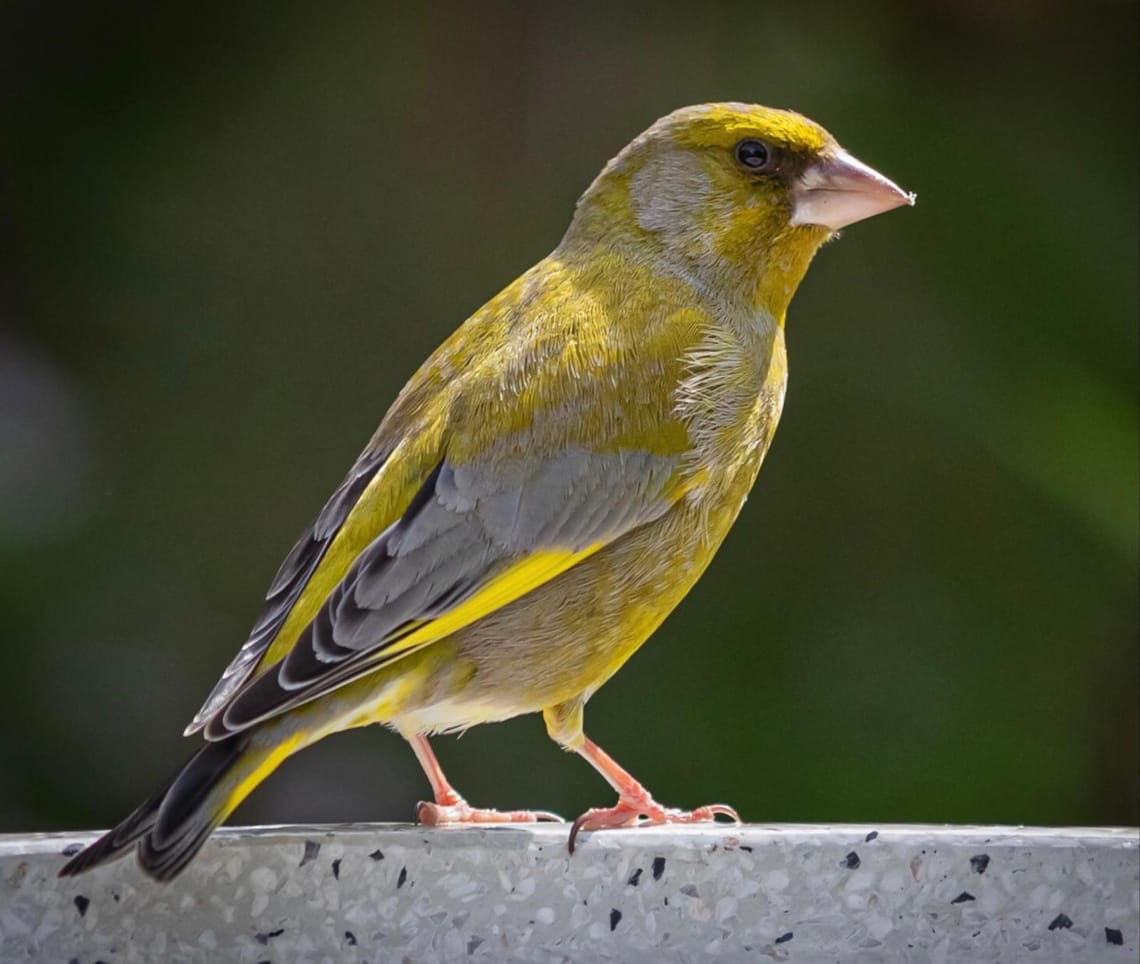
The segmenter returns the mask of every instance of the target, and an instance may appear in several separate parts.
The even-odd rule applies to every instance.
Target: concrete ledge
[[[239,961],[640,961],[759,960],[1136,961],[1140,919],[1140,858],[1137,829],[1055,829],[998,827],[828,826],[646,828],[584,835],[573,858],[566,851],[567,826],[557,825],[435,830],[393,825],[238,828],[219,831],[184,875],[168,886],[153,883],[128,859],[77,879],[57,880],[63,852],[95,838],[91,833],[0,836],[0,955],[1,961]]]

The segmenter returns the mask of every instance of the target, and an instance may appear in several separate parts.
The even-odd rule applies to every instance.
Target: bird
[[[580,834],[625,826],[739,819],[732,807],[715,803],[687,811],[660,805],[634,777],[584,734],[583,713],[587,701],[651,635],[700,578],[736,519],[761,467],[783,408],[787,377],[785,321],[790,301],[818,249],[849,224],[915,202],[915,197],[844,150],[824,128],[797,112],[741,103],[710,103],[681,108],[659,119],[608,162],[580,198],[558,247],[473,313],[422,365],[398,395],[358,459],[281,564],[251,632],[184,733],[203,741],[189,761],[123,821],[70,859],[59,873],[71,877],[135,850],[142,871],[161,882],[180,874],[215,829],[285,758],[339,730],[380,723],[405,737],[426,773],[434,797],[416,808],[420,824],[523,823],[560,818],[547,812],[474,808],[448,782],[429,742],[430,736],[540,712],[551,740],[588,761],[618,794],[613,806],[591,808],[572,822],[570,852]]]

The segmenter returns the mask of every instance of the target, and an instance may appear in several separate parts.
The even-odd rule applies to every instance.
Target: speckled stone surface
[[[0,837],[0,961],[261,962],[601,961],[648,962],[725,960],[826,961],[1136,961],[1140,907],[1140,855],[1136,829],[961,828],[906,826],[714,826],[636,829],[583,835],[572,858],[566,851],[567,827],[427,829],[392,825],[231,829],[218,832],[183,876],[167,886],[152,883],[129,858],[77,879],[58,880],[63,852],[94,838],[88,833]]]

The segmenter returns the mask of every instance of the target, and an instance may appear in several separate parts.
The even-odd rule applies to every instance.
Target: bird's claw
[[[610,808],[592,808],[578,817],[572,825],[568,842],[569,853],[573,854],[579,833],[620,827],[715,822],[718,816],[725,816],[735,823],[742,823],[738,814],[731,806],[723,804],[711,804],[688,811],[663,807],[647,796],[634,799],[620,798],[615,806]]]

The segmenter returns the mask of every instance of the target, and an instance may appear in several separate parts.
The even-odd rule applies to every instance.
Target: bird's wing
[[[547,582],[623,534],[664,514],[685,492],[686,431],[673,414],[672,391],[682,373],[676,343],[690,340],[693,324],[672,325],[663,317],[659,333],[643,330],[626,345],[597,311],[562,312],[560,321],[506,325],[486,339],[476,360],[407,413],[398,400],[371,446],[376,455],[363,457],[281,569],[254,633],[195,722],[216,740],[332,691],[389,662],[446,637]],[[433,356],[400,397],[412,397],[445,366],[452,339]],[[645,365],[646,355],[667,360]]]
[[[207,737],[218,738],[325,694],[384,664],[449,635],[523,595],[581,561],[623,533],[663,514],[671,504],[667,493],[677,460],[642,452],[597,453],[579,450],[564,452],[533,473],[516,466],[455,466],[445,457],[430,474],[404,514],[380,534],[355,561],[286,655],[233,697],[223,711],[206,725]]]

